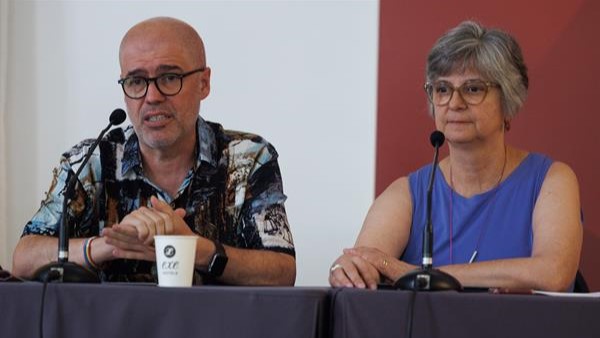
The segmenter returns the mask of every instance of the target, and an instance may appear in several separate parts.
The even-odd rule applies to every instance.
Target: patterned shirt
[[[155,185],[144,175],[138,139],[132,127],[113,129],[105,136],[80,174],[75,195],[68,209],[70,216],[69,237],[87,237],[98,235],[104,227],[110,227],[141,206],[149,206],[150,197],[154,195],[170,204],[174,208],[184,208],[186,212],[185,221],[195,233],[233,247],[270,250],[295,255],[294,245],[284,206],[285,196],[283,192],[282,181],[277,159],[278,155],[274,147],[259,136],[247,133],[225,130],[218,124],[206,121],[199,117],[197,124],[197,160],[181,185],[176,196],[172,197]],[[58,236],[58,228],[62,218],[63,191],[68,177],[75,174],[94,139],[83,141],[62,155],[59,167],[54,169],[52,184],[39,210],[27,224],[22,235],[32,234]],[[107,263],[99,273],[103,281],[132,281],[157,282],[154,262],[118,259]]]

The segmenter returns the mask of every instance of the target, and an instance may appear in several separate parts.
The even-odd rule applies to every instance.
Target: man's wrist
[[[95,262],[92,256],[92,244],[95,240],[99,238],[98,236],[94,236],[87,238],[83,243],[83,256],[86,268],[90,269],[91,270],[98,270],[99,268],[98,264]]]
[[[106,263],[114,258],[112,251],[113,251],[114,247],[106,243],[106,237],[102,236],[97,236],[94,240],[89,243],[90,249],[90,256],[95,264],[101,269],[106,265]]]
[[[209,275],[216,277],[220,277],[223,273],[225,269],[228,262],[228,258],[224,246],[220,242],[214,241],[213,242],[215,250],[211,258],[209,259],[207,271]]]

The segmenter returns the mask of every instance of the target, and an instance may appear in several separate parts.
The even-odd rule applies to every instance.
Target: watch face
[[[218,277],[222,275],[228,260],[225,250],[222,244],[213,240],[215,247],[215,252],[212,257],[210,263],[208,267],[208,273],[213,276]]]
[[[208,272],[212,275],[217,277],[222,275],[223,272],[228,261],[228,257],[224,255],[217,253],[213,255],[212,260],[209,266]]]

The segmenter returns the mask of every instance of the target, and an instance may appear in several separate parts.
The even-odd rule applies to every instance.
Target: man
[[[199,115],[201,101],[209,95],[211,69],[207,67],[203,43],[197,32],[188,24],[172,18],[159,17],[144,21],[131,28],[122,39],[119,54],[122,86],[131,126],[123,130],[119,128],[112,131],[105,137],[79,178],[77,195],[69,209],[75,222],[70,235],[69,260],[96,271],[104,281],[156,281],[153,240],[154,234],[197,235],[196,270],[206,282],[242,285],[293,285],[295,280],[295,252],[284,206],[285,199],[275,149],[260,136],[224,130],[220,125],[203,120]],[[62,190],[69,172],[74,172],[92,142],[86,140],[63,155],[60,167],[54,170],[54,180],[40,209],[26,226],[14,253],[13,273],[29,279],[39,267],[57,259],[57,231],[62,215]]]

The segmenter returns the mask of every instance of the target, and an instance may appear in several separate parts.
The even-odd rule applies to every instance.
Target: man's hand
[[[185,210],[181,208],[174,210],[166,203],[153,196],[151,199],[152,208],[142,207],[130,213],[119,223],[114,225],[110,228],[103,229],[102,235],[106,237],[106,243],[114,247],[112,254],[118,258],[145,260],[155,261],[154,240],[154,235],[161,235],[169,234],[178,235],[194,235],[193,231],[189,228],[183,219],[185,215]]]

